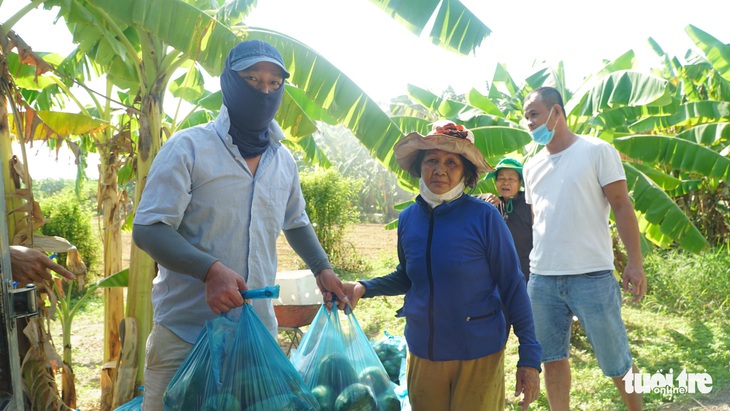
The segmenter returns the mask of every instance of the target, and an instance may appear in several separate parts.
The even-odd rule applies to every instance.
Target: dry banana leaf
[[[50,342],[50,339],[39,317],[32,317],[23,331],[30,344],[30,348],[25,355],[21,368],[25,393],[29,402],[31,411],[47,411],[51,410],[66,411],[74,411],[59,396],[54,369],[62,362],[60,357]]]
[[[72,408],[76,408],[77,396],[75,388],[75,376],[72,369],[71,365],[64,362],[62,370],[62,396],[63,402]]]

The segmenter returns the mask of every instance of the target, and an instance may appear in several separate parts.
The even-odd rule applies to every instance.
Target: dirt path
[[[395,252],[397,239],[397,235],[396,230],[385,230],[383,225],[379,224],[357,224],[347,231],[345,235],[345,241],[352,246],[354,250],[364,258],[371,261],[381,257],[383,253],[391,252]],[[288,270],[297,268],[298,257],[289,246],[282,234],[279,238],[277,244],[277,250],[279,257],[279,271]],[[131,233],[123,233],[123,249],[128,251],[131,243]],[[124,250],[123,257],[123,266],[128,268],[129,262],[129,252]]]

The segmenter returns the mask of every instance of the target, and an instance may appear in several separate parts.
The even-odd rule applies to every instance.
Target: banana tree
[[[624,165],[636,212],[641,222],[641,230],[645,237],[656,244],[666,246],[675,242],[681,247],[697,252],[707,247],[708,242],[682,210],[655,180],[660,180],[656,173],[645,173],[636,162],[642,152],[651,147],[652,152],[675,153],[670,149],[657,149],[660,145],[645,138],[639,144],[642,149],[628,146],[641,138],[632,134],[633,128],[652,119],[678,112],[678,117],[694,109],[706,112],[722,111],[722,107],[715,105],[701,109],[693,107],[678,111],[679,106],[673,98],[667,81],[658,77],[633,71],[633,52],[628,52],[608,64],[599,72],[589,77],[576,93],[566,90],[562,70],[541,69],[527,79],[521,87],[503,70],[497,69],[487,96],[472,89],[466,96],[466,103],[445,99],[409,85],[410,99],[426,108],[436,117],[457,120],[473,130],[477,145],[489,161],[495,162],[504,155],[528,159],[537,147],[530,143],[529,134],[518,124],[521,117],[521,101],[529,91],[546,83],[564,90],[568,124],[577,133],[595,135],[610,142],[627,157]],[[678,159],[673,157],[665,161],[686,162],[688,157],[695,159],[694,164],[706,164],[710,166],[684,168],[716,178],[726,178],[726,160],[707,150],[702,152],[702,162],[695,155],[699,150],[684,149],[687,155]],[[410,129],[425,132],[427,122],[407,119]],[[477,186],[478,191],[495,190],[486,180]],[[403,186],[414,188],[414,182],[406,181]],[[642,159],[656,164],[658,158]],[[680,147],[686,148],[691,142],[683,142]]]
[[[75,114],[35,110],[53,133],[43,128],[33,128],[34,135],[29,135],[28,140],[39,139],[50,140],[49,146],[59,146],[62,138],[74,135],[80,136],[72,142],[67,140],[83,165],[83,157],[90,151],[98,152],[101,160],[99,187],[99,203],[102,214],[102,234],[104,246],[104,275],[107,276],[122,269],[121,228],[124,221],[124,193],[119,194],[117,187],[117,174],[121,157],[130,155],[131,147],[127,133],[122,129],[115,133],[115,127],[110,127],[113,112],[110,106],[111,96],[111,83],[108,83],[106,98],[99,101],[93,93],[89,93],[92,106],[87,109],[70,90],[72,83],[89,80],[83,74],[94,69],[77,50],[64,60],[59,59],[52,55],[44,55],[45,60],[53,62],[56,67],[54,73],[29,81],[36,73],[23,73],[30,70],[27,66],[19,66],[12,71],[16,73],[15,80],[27,89],[32,88],[37,91],[34,101],[37,106],[48,105],[49,98],[43,98],[49,89],[55,88],[54,93],[62,92],[65,97],[76,104],[81,113]],[[104,358],[113,359],[117,357],[119,352],[119,338],[117,327],[109,325],[121,323],[124,309],[123,290],[116,288],[105,288],[105,333]],[[105,366],[102,377],[105,386],[111,386],[110,369]],[[66,388],[68,379],[64,379],[64,398],[66,398]],[[129,124],[129,122],[120,121],[119,124]]]
[[[76,104],[79,114],[49,112],[42,115],[50,127],[64,136],[79,136],[75,139],[80,158],[91,152],[98,152],[100,160],[100,175],[98,183],[99,208],[102,214],[101,225],[102,240],[104,245],[104,278],[122,269],[121,229],[125,217],[126,193],[118,191],[117,173],[124,158],[131,156],[132,149],[127,128],[131,122],[122,105],[121,117],[113,118],[115,111],[112,106],[111,83],[107,82],[106,92],[100,100],[93,93],[89,93],[90,107],[83,105],[70,89],[75,81],[83,83],[88,80],[85,73],[94,70],[93,64],[77,51],[56,64],[55,75],[49,77],[54,80],[54,84],[68,99]],[[124,309],[124,297],[123,290],[116,288],[104,288],[105,320],[105,331],[104,358],[115,359],[119,353],[119,338],[117,325],[121,322]],[[110,384],[110,368],[104,367],[102,378],[106,385]],[[95,129],[83,129],[78,126],[90,123],[104,125]]]
[[[85,58],[77,52],[64,61],[52,55],[44,55],[45,60],[52,61],[56,67],[54,74],[38,75],[53,70],[46,61],[23,56],[22,61],[36,65],[37,69],[21,64],[16,56],[9,55],[9,68],[15,75],[14,79],[25,91],[30,90],[36,106],[48,106],[51,101],[57,106],[64,102],[47,96],[62,93],[67,99],[76,103],[81,114],[62,113],[50,111],[34,110],[26,104],[24,117],[19,118],[25,125],[26,136],[22,141],[44,140],[49,141],[49,146],[59,147],[62,140],[70,135],[87,136],[75,142],[67,141],[80,161],[88,151],[99,151],[101,160],[101,178],[99,184],[100,207],[103,212],[103,236],[105,259],[105,276],[121,269],[121,224],[124,211],[117,193],[117,163],[119,147],[123,145],[123,133],[114,133],[114,129],[106,126],[111,118],[109,87],[102,103],[91,94],[91,100],[95,103],[90,110],[105,120],[99,120],[91,116],[69,89],[74,80],[86,80],[82,74],[89,71],[89,67],[82,67]],[[104,347],[107,360],[115,358],[119,351],[117,327],[108,327],[109,324],[119,324],[124,309],[123,300],[123,290],[115,288],[104,290],[106,306],[114,308],[105,310],[107,342]],[[64,375],[63,396],[69,405],[73,403],[72,387],[73,381],[72,372],[71,377]],[[26,46],[19,46],[25,55],[35,56]],[[16,21],[22,12],[28,12],[27,7],[8,21]],[[71,370],[71,364],[64,366],[64,374]],[[32,196],[29,177],[27,192]],[[88,140],[93,141],[93,150],[88,147]],[[110,377],[101,379],[109,384]],[[27,203],[33,204],[31,196]],[[38,114],[30,119],[30,114]],[[56,89],[49,93],[48,89]]]
[[[643,171],[650,174],[657,185],[666,185],[665,191],[682,209],[702,232],[704,238],[713,245],[724,245],[730,238],[730,222],[727,218],[730,207],[728,196],[730,192],[727,182],[730,178],[730,161],[728,157],[730,141],[730,46],[694,26],[689,25],[685,30],[702,54],[688,53],[687,63],[682,64],[679,59],[667,56],[655,41],[651,43],[656,53],[663,58],[664,66],[654,72],[667,83],[668,93],[671,97],[671,103],[652,109],[641,117],[629,122],[629,130],[635,134],[614,140],[614,146],[632,159],[635,166],[644,166]]]
[[[729,223],[725,217],[730,206],[727,201],[727,182],[730,162],[727,158],[728,132],[725,128],[730,117],[730,96],[727,79],[728,47],[701,30],[688,26],[687,31],[705,55],[690,55],[688,64],[682,64],[679,59],[667,56],[655,41],[649,40],[657,54],[664,59],[664,67],[654,70],[653,76],[642,76],[632,73],[633,79],[629,79],[626,73],[617,74],[602,84],[603,90],[593,90],[588,98],[582,101],[580,113],[587,116],[590,129],[613,144],[626,158],[625,166],[642,226],[646,225],[645,235],[655,243],[666,246],[676,242],[683,248],[697,252],[706,248],[711,242],[717,245],[727,241]],[[664,206],[669,200],[678,206],[678,210]]]
[[[0,38],[2,45],[0,64],[3,68],[2,79],[2,92],[0,96],[0,119],[2,132],[0,139],[3,156],[2,163],[10,165],[10,178],[3,181],[7,195],[5,199],[9,212],[6,217],[12,243],[38,248],[47,252],[68,252],[67,267],[78,276],[80,285],[85,270],[78,251],[67,242],[56,241],[35,234],[36,230],[45,222],[40,209],[34,200],[32,190],[32,180],[28,172],[24,144],[20,144],[22,156],[14,155],[10,145],[12,133],[20,143],[44,142],[58,147],[64,140],[72,149],[76,146],[66,138],[72,134],[88,133],[105,128],[104,122],[80,115],[36,109],[30,106],[42,107],[47,104],[41,96],[59,80],[54,75],[42,73],[50,71],[51,66],[24,43],[22,39],[4,25]],[[57,362],[63,369],[63,402],[59,397],[54,384],[36,384],[32,382],[53,380],[54,371],[43,361],[51,359],[39,351],[49,354],[54,350],[49,344],[48,331],[41,321],[34,321],[29,324],[33,337],[28,337],[32,349],[22,353],[24,358],[22,371],[26,388],[35,394],[31,398],[31,408],[36,409],[47,409],[53,404],[52,408],[65,409],[66,405],[74,405],[75,399],[72,365],[68,362]],[[45,284],[38,284],[39,293],[45,295],[51,303],[51,308],[55,307],[56,293]],[[47,59],[52,60],[60,56],[46,55]],[[13,54],[11,44],[19,51]],[[44,316],[51,315],[43,309]],[[69,338],[68,332],[63,338]]]

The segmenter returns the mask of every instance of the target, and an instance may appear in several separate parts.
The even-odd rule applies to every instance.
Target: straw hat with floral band
[[[415,132],[409,134],[395,144],[394,149],[396,160],[401,168],[408,172],[412,177],[420,178],[420,164],[413,164],[419,155],[419,151],[436,150],[441,150],[453,153],[459,154],[475,166],[478,176],[487,173],[493,169],[486,161],[480,150],[475,146],[473,133],[464,127],[447,120],[440,120],[433,123],[431,131],[425,136]]]

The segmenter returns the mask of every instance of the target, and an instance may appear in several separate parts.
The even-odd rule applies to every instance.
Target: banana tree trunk
[[[6,211],[15,210],[21,204],[18,198],[11,196],[16,190],[16,186],[11,168],[13,163],[12,158],[13,157],[12,146],[9,130],[8,119],[8,108],[7,101],[4,95],[0,91],[0,152],[3,157],[1,164],[7,168],[2,172],[4,191],[7,197],[0,200],[6,202]],[[2,217],[7,219],[7,225],[9,239],[12,245],[16,229],[15,214],[11,214]]]
[[[121,226],[124,221],[124,204],[120,204],[118,197],[117,172],[119,168],[118,155],[111,144],[100,151],[99,195],[102,211],[102,231],[104,262],[104,278],[122,270],[122,253]],[[120,287],[104,288],[105,317],[104,322],[104,344],[103,365],[101,379],[101,410],[111,410],[114,383],[116,371],[114,366],[120,353],[120,346],[119,325],[124,317],[124,288]]]
[[[35,336],[44,335],[43,338],[31,340],[22,332],[17,333],[17,352],[20,356],[23,390],[27,390],[31,403],[29,410],[45,409],[71,410],[59,396],[58,388],[46,354],[53,353],[56,357],[56,363],[62,363],[62,359],[48,344],[49,339],[38,317],[29,320]],[[4,167],[8,167],[2,172],[5,197],[0,200],[6,202],[6,210],[8,214],[0,218],[6,218],[10,244],[14,244],[19,227],[23,227],[26,223],[22,221],[26,216],[27,212],[9,212],[23,205],[23,200],[14,195],[20,187],[19,178],[14,171],[15,164],[8,122],[8,105],[6,84],[0,84],[0,153],[3,157],[0,163]],[[68,385],[67,377],[73,374],[64,368],[64,384]],[[38,349],[38,344],[44,344],[44,349]],[[4,76],[0,74],[0,82],[4,81]],[[26,322],[18,322],[19,325]]]
[[[59,295],[59,319],[61,319],[63,349],[62,354],[62,399],[70,408],[76,408],[76,397],[75,378],[72,367],[72,356],[71,329],[72,323],[76,310],[71,303],[71,297],[74,282],[70,282],[66,295]],[[60,280],[56,282],[59,286],[59,290],[63,290]]]
[[[152,312],[151,299],[152,281],[156,273],[155,263],[148,255],[132,244],[130,260],[129,282],[127,300],[127,316],[136,318],[139,338],[138,345],[138,366],[137,381],[139,385],[144,383],[144,368],[146,340],[151,330],[152,324]],[[163,88],[154,90],[144,97],[142,101],[137,159],[136,176],[135,205],[139,204],[141,196],[151,164],[161,145],[161,131],[162,97],[166,81],[159,81],[154,83]]]

